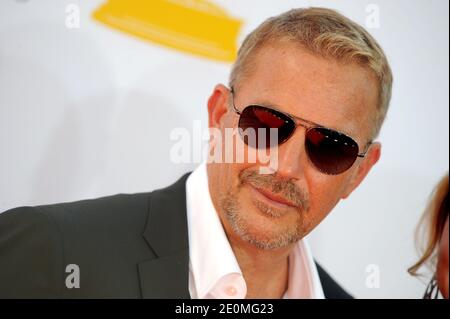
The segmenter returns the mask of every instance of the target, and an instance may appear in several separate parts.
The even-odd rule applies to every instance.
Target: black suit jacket
[[[188,287],[188,271],[189,255],[185,190],[186,174],[174,184],[166,188],[147,193],[128,195],[123,194],[91,200],[41,206],[16,208],[0,214],[0,298],[190,298]],[[318,265],[321,283],[327,298],[351,298],[346,292]],[[66,267],[71,264],[78,265],[80,272],[80,288],[67,288],[66,279],[72,272],[66,272]]]

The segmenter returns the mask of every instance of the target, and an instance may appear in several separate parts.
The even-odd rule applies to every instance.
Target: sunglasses
[[[312,163],[320,172],[330,175],[338,175],[348,170],[354,164],[358,157],[363,158],[368,152],[360,153],[358,143],[348,136],[339,132],[319,125],[310,121],[284,113],[274,109],[258,105],[250,105],[246,107],[240,112],[236,107],[234,101],[235,90],[231,88],[232,101],[234,112],[240,116],[238,125],[241,137],[245,144],[253,148],[269,148],[275,145],[267,131],[271,129],[277,129],[278,135],[276,145],[280,145],[287,141],[293,134],[297,127],[300,126],[306,129],[305,142],[305,148],[309,159]],[[245,133],[247,129],[251,129],[256,134],[256,139],[251,139]]]

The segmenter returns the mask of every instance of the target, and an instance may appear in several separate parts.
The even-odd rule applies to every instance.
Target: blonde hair
[[[411,275],[416,276],[418,275],[418,270],[425,264],[429,263],[429,266],[434,267],[436,263],[436,252],[449,212],[448,202],[449,180],[449,175],[447,174],[439,183],[434,190],[432,194],[431,199],[422,217],[416,230],[416,240],[418,248],[422,255],[418,261],[407,270]]]
[[[362,27],[334,10],[322,8],[304,8],[300,9],[294,9],[275,17],[270,18],[264,22],[260,26],[247,36],[239,50],[237,59],[232,69],[230,77],[230,87],[236,87],[249,72],[252,65],[252,58],[263,45],[273,41],[288,41],[297,43],[311,52],[326,58],[330,58],[343,62],[355,62],[370,69],[378,80],[379,90],[378,102],[375,123],[372,133],[373,139],[378,135],[387,113],[391,97],[393,77],[388,61],[382,49],[375,39]]]

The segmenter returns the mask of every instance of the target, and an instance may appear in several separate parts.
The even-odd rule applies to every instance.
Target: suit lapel
[[[189,254],[188,235],[185,182],[189,174],[186,174],[174,184],[164,189],[154,191],[149,196],[149,213],[147,223],[143,235],[146,241],[156,255],[155,259],[150,260],[139,263],[138,267],[142,294],[143,298],[190,298],[188,287],[189,273]]]

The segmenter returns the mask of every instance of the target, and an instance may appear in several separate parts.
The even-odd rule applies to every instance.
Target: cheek
[[[316,225],[322,221],[331,211],[335,207],[342,197],[343,192],[345,188],[344,176],[328,176],[322,174],[322,176],[318,176],[312,181],[308,183],[310,199],[310,210],[309,214],[312,221]]]
[[[219,180],[219,183],[225,192],[230,190],[235,193],[238,189],[240,184],[240,180],[239,175],[240,177],[241,172],[254,166],[256,164],[238,163],[229,163],[227,164],[223,164],[221,169],[223,172],[223,179]]]

